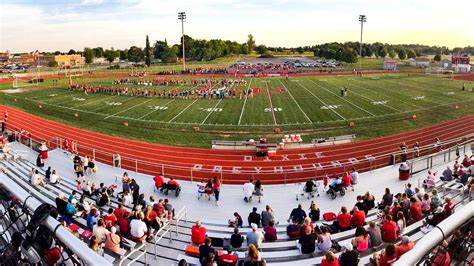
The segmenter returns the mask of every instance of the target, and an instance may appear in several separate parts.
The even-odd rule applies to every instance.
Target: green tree
[[[85,49],[84,47],[84,53],[83,55],[85,59],[85,63],[88,64],[92,63],[94,56],[94,51],[90,48],[86,47]]]
[[[177,46],[170,47],[166,46],[161,54],[161,58],[162,62],[167,63],[176,63],[177,60],[178,48]]]
[[[93,48],[94,56],[96,58],[100,58],[104,56],[104,49],[101,47],[95,47],[97,48]]]
[[[255,40],[252,34],[249,34],[248,36],[247,45],[248,49],[248,53],[246,54],[248,54],[252,53],[255,49]]]
[[[146,39],[145,52],[144,50],[145,54],[145,63],[147,66],[148,68],[151,64],[151,49],[149,41],[149,39],[148,35],[146,35]]]
[[[68,52],[68,55],[73,55],[77,53],[74,49],[70,49]]]
[[[300,46],[301,47],[299,47],[296,49],[297,53],[302,54],[304,53],[304,48]]]
[[[407,54],[405,50],[406,49],[400,49],[398,52],[398,56],[400,60],[405,60],[407,58]]]
[[[157,59],[161,59],[162,57],[162,55],[165,49],[168,47],[167,41],[165,38],[165,41],[156,41],[154,47],[154,58]]]
[[[256,51],[258,54],[262,54],[261,55],[266,53],[267,51],[267,47],[264,45],[259,45],[256,47]]]
[[[388,53],[386,48],[382,47],[381,46],[378,52],[378,56],[382,57],[382,58],[386,57]]]
[[[407,57],[410,58],[416,58],[417,56],[417,55],[414,49],[409,49],[407,52]]]
[[[104,56],[109,63],[112,63],[115,59],[116,58],[119,56],[119,53],[113,49],[113,47],[109,50],[105,50],[104,52]]]
[[[364,48],[365,52],[365,56],[367,57],[371,57],[373,56],[373,52],[371,48],[368,46]]]
[[[128,50],[126,49],[124,50],[120,50],[119,52],[119,56],[120,60],[126,60],[128,57]]]
[[[356,63],[358,60],[358,55],[355,49],[351,48],[344,48],[340,57],[340,60],[344,62],[351,63]]]
[[[240,54],[248,54],[249,52],[248,44],[246,43],[245,43],[241,45],[240,50]]]
[[[137,47],[137,46],[133,46],[129,48],[128,52],[127,57],[130,62],[134,62],[136,63],[141,62],[144,58],[144,54],[143,50]]]
[[[441,55],[440,54],[436,54],[433,59],[433,60],[437,62],[441,61]]]
[[[392,49],[388,54],[391,59],[394,59],[395,58],[397,54],[395,50]]]
[[[56,51],[55,50],[54,55],[60,55],[62,53],[60,51]]]

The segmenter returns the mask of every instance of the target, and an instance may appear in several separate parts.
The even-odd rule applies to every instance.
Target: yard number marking
[[[50,94],[49,97],[53,97],[57,96],[57,94]]]
[[[445,92],[442,94],[447,95],[452,95],[455,93],[453,92]]]
[[[122,102],[106,102],[108,101],[104,102],[106,104],[110,106],[118,106],[122,105]]]
[[[73,99],[72,97],[73,101],[85,101],[85,98],[81,98],[73,97]]]
[[[221,112],[224,110],[221,108],[197,108],[206,112]]]
[[[150,109],[155,111],[160,110],[166,110],[169,108],[166,106],[148,106]]]
[[[342,105],[325,105],[321,107],[321,109],[328,110],[336,109],[340,107]]]
[[[373,101],[373,103],[372,101],[373,105],[383,105],[387,104],[388,101]]]
[[[273,110],[275,112],[281,112],[282,110],[282,108],[274,107]],[[272,112],[272,108],[266,108],[265,107],[264,112]]]
[[[413,98],[415,99],[413,100],[421,100],[425,99],[425,96],[418,96]]]

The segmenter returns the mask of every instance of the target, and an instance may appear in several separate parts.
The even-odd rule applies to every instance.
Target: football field
[[[423,113],[440,115],[458,107],[472,104],[474,96],[468,83],[468,91],[461,91],[463,81],[430,75],[391,74],[393,75],[341,76],[305,76],[291,77],[245,78],[246,84],[233,87],[237,92],[236,97],[227,97],[223,99],[194,97],[142,96],[119,95],[108,93],[87,93],[67,89],[66,80],[62,80],[57,86],[50,86],[49,81],[42,86],[47,88],[2,95],[3,100],[8,104],[21,107],[31,112],[68,121],[80,120],[95,128],[99,128],[103,125],[121,127],[125,121],[136,128],[178,130],[189,130],[196,126],[213,131],[239,132],[244,131],[249,134],[263,130],[271,131],[276,127],[292,131],[317,129],[337,125],[346,125],[352,122],[363,121],[373,123],[388,121]],[[187,84],[146,86],[134,85],[116,85],[112,84],[115,77],[103,77],[97,78],[84,77],[73,79],[73,83],[78,84],[111,87],[123,87],[163,91],[200,89],[200,85]],[[240,91],[250,88],[254,91],[253,97],[240,97]],[[155,77],[129,78],[135,80],[146,80],[163,78]],[[347,88],[347,96],[341,97],[341,88]],[[189,78],[179,77],[179,81]],[[222,87],[215,84],[213,88]],[[236,78],[226,77],[231,80]]]

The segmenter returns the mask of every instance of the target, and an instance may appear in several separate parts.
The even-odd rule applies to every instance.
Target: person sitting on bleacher
[[[361,253],[367,251],[369,247],[369,238],[370,238],[368,233],[363,226],[360,226],[356,228],[355,235],[354,239],[352,239],[351,243],[355,248],[356,246],[357,251]]]
[[[359,210],[356,206],[353,209],[352,213],[351,222],[352,226],[357,227],[365,225],[365,221],[366,217],[364,211]]]
[[[232,266],[237,265],[238,261],[238,259],[236,255],[232,254],[232,250],[230,248],[226,249],[227,253],[226,254],[222,254],[219,258],[218,265],[221,266]]]
[[[465,167],[466,167],[466,168],[470,166],[472,162],[471,161],[467,154],[465,154],[463,160],[461,164]]]
[[[114,216],[114,212],[113,208],[109,208],[107,214],[104,215],[103,218],[105,225],[105,227],[109,230],[113,227],[114,227],[117,221],[117,219],[115,215]]]
[[[385,193],[382,198],[382,201],[378,204],[378,208],[380,209],[384,209],[387,206],[391,206],[393,202],[393,194],[391,193],[389,188],[385,188]]]
[[[300,230],[301,226],[299,225],[297,220],[293,219],[290,224],[286,227],[286,231],[288,236],[290,239],[299,238],[300,236]]]
[[[381,227],[381,232],[382,240],[385,242],[390,242],[388,243],[395,242],[397,238],[397,227],[396,223],[392,220],[392,216],[388,214],[385,216],[385,220],[383,223]]]
[[[47,187],[47,186],[44,179],[39,175],[39,171],[38,170],[34,170],[34,172],[31,176],[31,184],[33,185],[37,185],[45,187]]]
[[[55,200],[56,204],[56,208],[59,214],[61,215],[65,215],[66,211],[66,207],[68,203],[65,198],[65,194],[62,192],[60,192],[58,196]]]
[[[260,248],[264,239],[264,236],[262,232],[258,231],[258,227],[256,224],[252,223],[251,225],[252,231],[249,231],[246,236],[247,243],[248,245],[252,244],[256,246],[258,248]]]
[[[145,217],[144,220],[148,227],[151,228],[158,230],[160,227],[160,218],[153,209],[152,206],[147,206],[146,210],[144,214]]]
[[[105,224],[103,219],[99,219],[97,222],[97,224],[95,224],[92,231],[94,236],[96,236],[96,237],[99,242],[100,243],[104,243],[106,239],[107,234],[109,234],[109,231],[105,228]]]
[[[131,207],[133,200],[133,199],[130,193],[126,191],[122,195],[121,201],[123,205],[127,207]]]
[[[232,248],[240,248],[242,246],[244,239],[244,238],[240,233],[238,227],[234,228],[234,232],[231,236],[230,240],[230,244]]]
[[[217,254],[216,250],[212,247],[211,246],[211,240],[210,238],[206,238],[204,241],[204,243],[199,246],[199,261],[200,261],[202,265],[208,265],[206,263],[210,257],[210,254],[213,254],[215,256],[217,256]]]
[[[436,182],[435,177],[437,172],[433,172],[430,170],[428,171],[428,175],[427,177],[423,182],[424,187],[428,189],[428,188],[432,188],[434,187]]]
[[[237,227],[241,228],[243,225],[243,220],[241,216],[238,212],[234,212],[233,217],[232,219],[229,219],[229,227]]]
[[[409,251],[414,248],[414,242],[407,236],[403,236],[400,244],[396,246],[396,249],[397,259],[401,257],[401,256]]]
[[[393,244],[389,244],[385,249],[379,257],[378,252],[374,252],[372,259],[371,257],[371,261],[374,265],[381,266],[388,266],[393,265],[391,264],[397,260],[397,257],[396,248]]]
[[[415,192],[412,187],[411,183],[409,183],[405,185],[405,192],[409,198],[410,198],[415,195]]]
[[[368,207],[363,198],[363,196],[359,195],[356,198],[357,202],[356,202],[355,206],[359,208],[357,209],[364,211],[365,215],[369,214],[368,213],[368,209],[369,211]]]
[[[410,207],[409,212],[410,216],[413,221],[414,222],[418,221],[422,219],[422,212],[421,207],[418,201],[413,197],[411,198],[410,199]]]
[[[425,193],[423,196],[423,198],[420,205],[422,212],[423,213],[429,213],[431,209],[431,200],[428,193]]]
[[[116,227],[112,227],[109,234],[107,234],[105,242],[104,249],[116,254],[119,253],[120,249],[121,238],[120,237],[116,232],[117,231]]]
[[[264,233],[265,241],[273,242],[277,240],[277,231],[274,225],[274,223],[272,219],[268,224],[268,225],[264,227]]]
[[[311,219],[312,223],[313,222],[319,221],[320,217],[320,210],[315,201],[312,201],[310,205],[310,206],[309,210],[308,215]]]
[[[333,222],[333,225],[340,231],[345,231],[350,229],[351,227],[351,216],[346,207],[342,206],[341,209],[340,213],[336,216],[336,221]]]
[[[363,198],[363,200],[365,203],[369,211],[375,207],[375,198],[373,194],[368,191],[369,192],[366,192]]]
[[[52,184],[60,184],[61,178],[57,175],[56,170],[53,170],[50,176],[49,182]]]
[[[275,221],[275,219],[274,212],[270,205],[266,205],[266,206],[265,210],[262,211],[261,216],[261,221],[262,227],[264,227],[268,225],[270,221],[276,222]]]
[[[445,169],[440,177],[440,180],[445,181],[451,181],[453,178],[453,171],[452,171],[450,166],[448,165],[446,169]]]
[[[117,222],[124,217],[124,214],[128,212],[123,206],[120,202],[117,207],[117,209],[116,207],[113,213],[115,216],[117,220]]]
[[[79,214],[76,207],[78,202],[77,199],[73,198],[66,206],[66,214],[65,212],[66,219],[66,223],[69,224],[72,222],[73,218],[73,216],[77,215],[80,216],[80,212]]]
[[[315,242],[317,236],[313,232],[310,226],[306,227],[298,242],[300,244],[301,248],[301,250],[300,248],[302,254],[313,254],[316,248]]]
[[[355,168],[352,168],[351,171],[351,184],[354,185],[358,184],[359,174]]]
[[[359,252],[355,251],[353,246],[350,242],[346,241],[341,245],[342,247],[342,252],[340,256],[339,257],[339,265],[344,266],[349,266],[358,265],[359,259]]]
[[[307,217],[304,220],[304,222],[300,229],[300,236],[304,234],[305,234],[307,226],[308,227],[310,227],[312,232],[314,232],[315,227],[316,226],[312,223],[311,218]]]
[[[130,212],[125,212],[122,218],[118,220],[119,230],[121,235],[125,237],[128,237],[130,233],[130,225],[129,221],[131,214]]]
[[[248,224],[251,225],[252,223],[255,224],[259,227],[261,222],[261,216],[257,211],[257,207],[253,207],[253,211],[248,215]]]
[[[257,247],[256,246],[251,244],[251,245],[248,246],[248,250],[246,254],[245,263],[244,261],[244,266],[265,266],[266,264],[265,260],[262,260],[261,257],[260,253]]]
[[[143,212],[139,212],[137,218],[130,221],[130,236],[131,240],[138,242],[144,242],[149,232],[146,223],[142,220],[144,220],[144,214]]]
[[[428,225],[435,226],[437,225],[446,218],[446,216],[443,208],[442,207],[438,207],[433,213],[432,215],[428,215],[428,216],[423,222],[424,226]]]
[[[352,178],[349,172],[346,172],[344,176],[342,177],[341,182],[342,186],[346,188],[347,190],[350,186],[351,188],[352,182]]]
[[[329,251],[331,249],[332,245],[332,236],[328,229],[324,226],[320,226],[321,235],[320,233],[318,236],[317,245],[319,250],[323,252]]]
[[[415,187],[415,195],[418,201],[419,199],[419,201],[423,200],[424,194],[425,196],[425,191],[423,187]]]
[[[305,211],[303,210],[301,202],[296,209],[295,207],[290,214],[290,217],[288,218],[288,222],[291,221],[295,221],[299,224],[302,224],[307,216]]]
[[[195,225],[191,227],[191,239],[192,243],[199,245],[203,244],[206,239],[206,235],[207,231],[205,227],[202,226],[200,221],[197,221]]]
[[[335,190],[337,190],[340,185],[342,184],[342,180],[340,176],[339,175],[335,175],[335,176],[331,182],[330,181],[329,187]]]
[[[376,225],[375,221],[370,221],[369,223],[369,227],[367,231],[370,237],[370,243],[371,247],[376,247],[382,244],[382,238],[380,230],[380,228],[376,226]]]
[[[459,175],[459,182],[463,184],[463,185],[467,183],[471,175],[468,172],[467,168],[463,169],[462,170],[462,174]]]
[[[90,231],[92,231],[94,226],[97,222],[97,220],[98,212],[96,208],[92,209],[88,215],[86,215],[86,219],[87,229]]]
[[[97,206],[102,207],[107,205],[110,204],[110,198],[107,192],[106,188],[103,188],[99,196],[99,198],[97,202]]]
[[[328,251],[322,259],[320,265],[323,266],[339,266],[339,261],[337,257],[333,252],[329,251]]]

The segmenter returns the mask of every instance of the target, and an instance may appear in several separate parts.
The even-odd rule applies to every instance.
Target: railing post
[[[95,149],[92,149],[93,156],[94,160],[96,156],[95,155]]]
[[[164,178],[165,174],[164,169],[164,165],[162,165],[161,169],[162,167],[161,174]]]
[[[284,183],[285,187],[287,183],[287,175],[288,174],[284,173]]]
[[[190,168],[190,173],[191,183],[193,183],[193,168]]]

